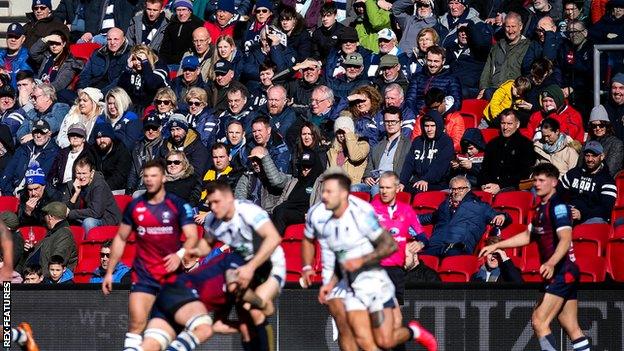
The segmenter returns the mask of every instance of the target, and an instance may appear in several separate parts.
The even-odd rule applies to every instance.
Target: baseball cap
[[[5,86],[0,87],[0,97],[10,97],[15,98],[16,93],[12,86],[8,85],[3,85]]]
[[[392,30],[388,28],[384,28],[378,32],[378,39],[389,40],[395,40],[397,39],[396,35]]]
[[[20,37],[25,34],[25,32],[23,26],[19,23],[11,23],[8,28],[6,33],[8,37]]]
[[[356,53],[351,54],[347,55],[346,59],[344,60],[342,65],[362,66],[363,66],[363,59],[362,55],[356,52]]]
[[[50,130],[50,126],[48,122],[42,119],[39,120],[34,123],[34,124],[32,128],[32,132],[39,131],[43,133],[48,133]]]
[[[230,61],[223,59],[219,59],[215,64],[214,68],[214,72],[220,74],[227,74],[230,70],[234,70]]]
[[[61,202],[55,201],[50,203],[43,207],[42,211],[47,214],[51,215],[58,218],[65,219],[67,215],[67,210],[68,210],[67,206],[63,203]]]
[[[342,28],[338,37],[339,41],[344,42],[359,42],[359,38],[357,32],[354,28],[350,27],[346,27]]]
[[[75,123],[71,125],[70,126],[68,130],[67,135],[77,135],[83,137],[81,138],[86,138],[86,128],[84,124],[80,123]]]
[[[193,55],[189,55],[191,56],[186,56],[182,61],[182,62],[181,66],[183,70],[186,69],[196,70],[200,65],[199,61],[197,57]]]
[[[604,150],[602,145],[598,141],[592,140],[586,143],[582,150],[584,152],[582,153],[591,152],[597,155],[603,154]]]
[[[391,54],[387,54],[381,57],[379,67],[382,68],[393,67],[399,64],[399,61],[397,56]]]
[[[145,119],[143,123],[144,130],[148,127],[159,127],[162,125],[162,121],[161,117],[154,113],[145,118]]]

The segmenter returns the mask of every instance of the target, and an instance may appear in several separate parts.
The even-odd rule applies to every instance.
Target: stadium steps
[[[14,22],[18,22],[24,24],[26,23],[27,19],[25,15],[26,11],[29,11],[31,1],[23,0],[0,0],[0,47],[6,47],[6,32],[9,25]],[[56,5],[59,1],[52,1]]]

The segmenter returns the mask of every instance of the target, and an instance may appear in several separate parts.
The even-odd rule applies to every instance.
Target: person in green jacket
[[[381,8],[376,0],[356,0],[353,5],[355,11],[358,15],[356,19],[350,25],[355,28],[358,34],[360,45],[376,53],[379,53],[378,40],[378,32],[385,28],[390,28],[390,13],[391,3],[380,1],[381,5],[385,8]],[[364,11],[361,10],[362,6],[364,7]]]

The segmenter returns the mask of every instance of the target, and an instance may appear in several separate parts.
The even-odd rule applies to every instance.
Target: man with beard
[[[177,113],[171,116],[168,123],[171,135],[165,142],[165,147],[161,148],[161,158],[165,158],[169,151],[174,150],[182,150],[197,174],[204,174],[206,169],[209,154],[207,149],[201,142],[199,134],[194,129],[189,129],[189,125],[186,120],[186,117]]]
[[[267,96],[266,111],[263,107],[259,113],[267,113],[270,119],[271,127],[280,134],[285,141],[290,150],[294,150],[296,142],[298,138],[298,130],[301,123],[294,111],[287,103],[288,102],[286,89],[280,85],[274,85],[268,89]]]
[[[115,136],[114,131],[111,125],[105,122],[96,124],[93,132],[96,139],[94,162],[95,169],[99,171],[104,175],[104,179],[112,190],[120,190],[125,189],[132,162],[129,152],[121,142],[115,140]]]
[[[604,106],[608,114],[610,120],[615,129],[616,135],[620,140],[624,140],[624,73],[617,73],[612,80],[610,93],[610,97]]]
[[[160,154],[163,146],[162,129],[162,119],[156,114],[152,114],[144,120],[143,124],[144,138],[137,143],[131,154],[132,160],[132,165],[129,174],[128,181],[126,187],[127,193],[130,194],[137,190],[144,189],[144,186],[142,182],[142,173],[143,167],[147,162],[157,158]]]
[[[126,37],[129,45],[132,46],[140,44],[148,45],[155,53],[159,52],[164,36],[164,32],[169,22],[169,20],[163,11],[163,0],[146,0],[144,11],[139,13],[130,21],[130,25],[126,33]]]

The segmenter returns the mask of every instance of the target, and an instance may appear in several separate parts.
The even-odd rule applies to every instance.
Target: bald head
[[[208,50],[211,40],[210,34],[206,28],[202,26],[194,30],[192,34],[193,42],[194,47],[196,52],[201,55],[205,54]]]
[[[107,33],[107,47],[110,52],[114,53],[118,51],[122,46],[124,44],[125,40],[124,32],[120,28],[112,27]]]

